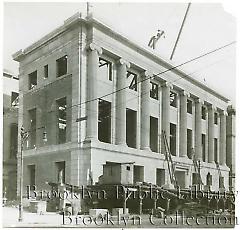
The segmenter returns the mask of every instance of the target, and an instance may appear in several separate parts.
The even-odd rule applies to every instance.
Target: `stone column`
[[[199,99],[198,98],[195,102],[195,156],[197,160],[202,160],[202,127],[201,129],[202,123],[202,118],[201,120],[202,114],[202,104],[203,104],[201,100]]]
[[[179,143],[179,147],[180,153],[179,151],[179,156],[183,157],[187,157],[187,98],[189,95],[190,94],[185,91],[182,91],[180,94],[180,128]]]
[[[141,91],[141,149],[148,150],[150,150],[150,78],[151,74],[146,71],[142,74]]]
[[[120,59],[117,66],[117,71],[116,90],[116,139],[116,144],[121,145],[126,145],[126,78],[127,68],[130,68],[130,63],[122,59]]]
[[[213,163],[215,162],[214,159],[214,114],[216,110],[216,109],[212,104],[208,109],[208,161],[209,163]]]
[[[222,111],[220,114],[220,156],[219,163],[224,166],[226,166],[226,119],[227,113],[226,111]]]
[[[86,139],[90,140],[93,139],[97,139],[98,137],[98,108],[97,91],[97,76],[98,70],[99,56],[102,52],[102,49],[96,45],[92,43],[88,46],[88,55],[87,76],[87,98],[86,109],[87,109],[86,113],[87,117],[87,122]]]
[[[169,118],[170,112],[170,90],[174,88],[173,87],[171,83],[165,82],[163,86],[162,84],[162,130],[165,131],[168,143],[169,146],[170,144],[170,122]],[[162,142],[162,153],[166,152],[165,151],[164,142],[163,143],[163,138],[161,138]]]

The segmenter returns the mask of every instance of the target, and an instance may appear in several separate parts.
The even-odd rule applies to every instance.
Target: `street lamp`
[[[23,186],[23,152],[24,144],[28,138],[29,137],[29,133],[27,131],[26,132],[22,126],[20,133],[20,138],[21,136],[20,143],[21,141],[20,152],[20,178],[19,185],[20,183],[19,196],[19,216],[18,221],[21,222],[22,222],[23,218],[23,208],[22,204]],[[43,141],[46,142],[47,142],[47,136],[46,127],[44,127],[45,129],[43,133]]]

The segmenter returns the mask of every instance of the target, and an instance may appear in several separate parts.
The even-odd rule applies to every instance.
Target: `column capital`
[[[100,56],[102,53],[102,48],[94,43],[90,43],[87,47],[88,52],[89,51],[93,51],[96,50]]]
[[[213,110],[215,113],[217,111],[217,107],[212,104],[208,105],[208,110]]]
[[[222,110],[219,112],[220,116],[227,116],[228,115],[227,111],[223,110]]]
[[[144,77],[149,77],[153,76],[153,73],[150,71],[146,70],[144,71],[140,74]]]
[[[190,93],[188,91],[184,90],[183,89],[180,93],[180,96],[185,96],[190,97]]]
[[[162,85],[162,87],[165,87],[170,88],[171,91],[173,89],[173,85],[169,82],[164,82]]]
[[[204,100],[200,99],[202,98],[197,98],[196,100],[195,98],[195,103],[198,103],[202,105],[204,104]]]
[[[129,62],[126,60],[122,58],[120,58],[117,63],[117,64],[122,65],[126,65],[127,68],[130,68],[130,62]]]

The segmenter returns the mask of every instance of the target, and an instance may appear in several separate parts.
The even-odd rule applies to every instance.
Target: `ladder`
[[[167,139],[166,134],[167,133],[163,130],[162,129],[163,142],[165,149],[164,153],[165,155],[165,160],[167,160],[169,174],[170,176],[170,180],[171,182],[174,186],[174,188],[177,188],[178,184],[177,185],[177,180],[175,175],[175,171],[174,164],[172,160],[171,154]]]
[[[198,163],[195,157],[195,153],[193,149],[193,152],[192,157],[194,169],[197,174],[198,178],[197,177],[198,183],[198,184],[203,185],[203,183],[201,178],[200,167],[200,162]]]
[[[223,177],[222,176],[219,164],[218,162],[214,162],[216,163],[216,167],[218,171],[219,177]]]

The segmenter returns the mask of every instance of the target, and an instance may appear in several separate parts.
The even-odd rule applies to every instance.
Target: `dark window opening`
[[[65,161],[61,161],[63,162],[56,162],[57,174],[57,182],[60,183],[65,183]]]
[[[202,158],[205,163],[206,161],[206,157],[205,159],[206,153],[206,138],[205,134],[202,134]]]
[[[99,58],[99,75],[101,76],[105,76],[103,77],[107,76],[107,79],[111,81],[112,81],[112,63],[102,58]]]
[[[67,127],[66,112],[67,105],[66,101],[66,97],[65,97],[56,101],[57,105],[57,111],[58,133],[58,142],[59,144],[67,142],[66,141],[66,131]]]
[[[34,89],[37,85],[37,71],[35,71],[33,72],[28,75],[29,83],[29,90]]]
[[[126,166],[126,170],[129,171],[130,171],[130,166]]]
[[[134,183],[139,182],[144,182],[144,166],[140,166],[134,165],[134,179],[133,177]]]
[[[111,143],[111,103],[103,100],[99,99],[98,108],[98,137],[99,141],[105,142],[107,143]]]
[[[44,68],[44,78],[48,78],[48,65],[45,65]]]
[[[126,139],[127,144],[129,147],[136,148],[136,137],[137,119],[137,112],[130,109],[127,109],[126,112]]]
[[[192,159],[192,153],[193,155],[192,150],[192,131],[193,130],[187,129],[187,155],[189,159]]]
[[[202,119],[205,120],[206,120],[206,114],[207,112],[205,107],[203,105],[202,107]]]
[[[198,173],[192,173],[192,185],[197,185],[198,184],[198,180],[199,176]]]
[[[220,176],[219,179],[219,188],[224,188],[224,177]]]
[[[216,124],[217,126],[218,122],[218,113],[214,113],[214,124]]]
[[[187,113],[192,114],[192,109],[193,105],[191,100],[187,99]]]
[[[156,169],[156,185],[161,186],[163,186],[165,183],[165,170],[163,169]]]
[[[218,139],[216,138],[214,138],[214,160],[217,164],[218,160]]]
[[[11,125],[10,132],[10,154],[9,158],[11,159],[15,159],[17,158],[18,144],[18,125],[16,123],[12,123]]]
[[[177,107],[177,94],[176,93],[171,91],[170,94],[170,105],[174,107]]]
[[[67,74],[67,59],[68,59],[67,55],[64,56],[56,60],[57,66],[57,77],[63,76],[63,75]]]
[[[150,81],[151,86],[150,93],[150,97],[157,100],[159,99],[159,95],[158,90],[159,92],[158,84],[151,82]]]
[[[29,179],[29,183],[31,191],[32,190],[36,184],[36,170],[35,165],[28,165]]]
[[[137,91],[137,74],[135,74],[129,71],[127,71],[127,79],[128,79],[130,83],[129,85],[129,89],[136,91]]]
[[[29,148],[35,148],[36,146],[36,109],[31,109],[33,110],[29,110],[30,127],[29,136],[28,141],[29,139],[30,145],[29,143]]]
[[[150,115],[150,147],[153,152],[158,152],[158,119],[154,117],[151,117]]]
[[[17,107],[19,104],[19,93],[13,92],[11,94],[11,106],[13,107]]]
[[[212,176],[209,172],[207,175],[206,184],[209,186],[213,185],[212,184]]]
[[[171,123],[170,124],[170,151],[173,156],[176,156],[176,125]]]

